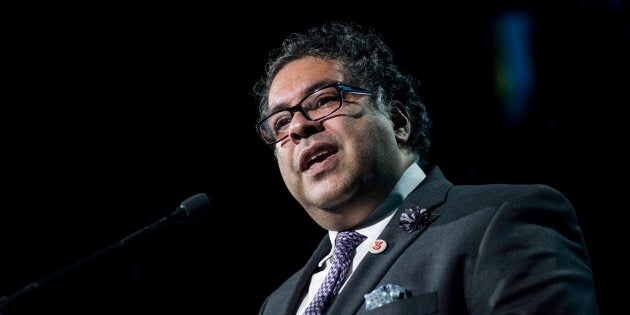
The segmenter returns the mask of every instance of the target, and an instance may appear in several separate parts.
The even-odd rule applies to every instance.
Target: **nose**
[[[297,111],[292,118],[289,131],[289,137],[292,142],[297,143],[302,139],[308,137],[313,134],[321,131],[323,128],[321,121],[314,121],[307,118],[302,112]]]

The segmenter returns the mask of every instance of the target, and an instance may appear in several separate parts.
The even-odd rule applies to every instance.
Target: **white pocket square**
[[[393,284],[387,284],[377,288],[371,292],[364,295],[365,302],[367,311],[372,310],[379,307],[393,302],[397,300],[403,299],[411,296],[411,292],[403,287]]]

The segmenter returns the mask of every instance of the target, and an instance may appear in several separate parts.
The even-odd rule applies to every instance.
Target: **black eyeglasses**
[[[259,135],[264,142],[271,145],[283,140],[288,136],[290,123],[295,113],[299,111],[308,119],[314,121],[320,120],[331,115],[342,107],[344,96],[348,94],[369,95],[374,95],[371,91],[365,89],[349,86],[338,82],[320,88],[313,91],[294,106],[288,108],[284,108],[271,113],[256,124],[256,129]]]

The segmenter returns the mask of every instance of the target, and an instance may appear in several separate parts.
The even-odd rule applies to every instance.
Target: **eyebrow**
[[[315,82],[309,85],[303,90],[308,91],[300,98],[300,102],[301,101],[316,90],[327,85],[332,84],[339,81],[336,80],[324,79]],[[277,112],[295,106],[296,104],[281,103],[273,107],[269,106],[268,109],[268,114]]]

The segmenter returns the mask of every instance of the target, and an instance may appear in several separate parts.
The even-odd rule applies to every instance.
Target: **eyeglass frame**
[[[272,142],[267,141],[262,134],[261,129],[262,124],[271,117],[280,112],[287,111],[291,114],[291,118],[292,120],[296,112],[301,112],[306,119],[312,121],[318,121],[327,117],[328,117],[343,107],[344,101],[344,92],[353,94],[373,96],[374,93],[366,89],[352,86],[340,82],[336,82],[316,89],[312,91],[299,101],[296,105],[276,110],[270,113],[256,123],[256,131],[265,144],[272,145],[277,143],[287,138],[289,136],[289,132],[283,137]],[[335,87],[340,96],[338,107],[329,113],[322,116],[316,119],[312,119],[306,112],[302,106],[303,102],[314,94],[324,89],[330,88],[331,87]]]

